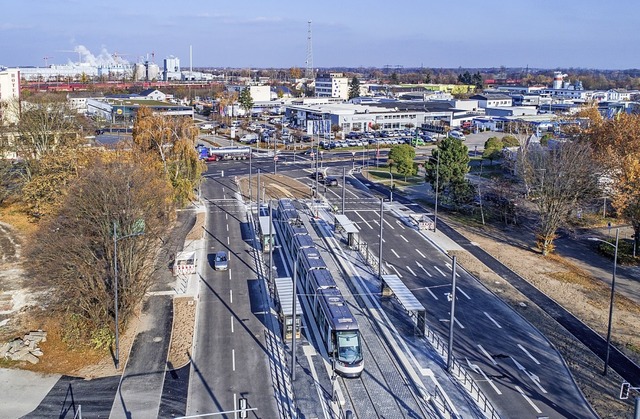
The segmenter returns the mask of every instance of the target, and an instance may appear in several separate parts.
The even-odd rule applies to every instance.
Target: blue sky
[[[61,64],[78,60],[78,54],[70,51],[86,48],[95,58],[115,53],[132,63],[153,52],[157,63],[170,54],[179,57],[183,68],[189,67],[189,46],[193,45],[193,66],[272,68],[306,67],[308,20],[312,21],[313,64],[315,68],[336,66],[367,67],[399,66],[408,67],[497,67],[566,68],[571,67],[613,69],[639,68],[640,31],[636,29],[640,16],[640,1],[624,0],[613,3],[600,0],[462,0],[450,1],[414,0],[351,0],[333,1],[250,0],[238,1],[200,0],[144,0],[27,0],[3,2],[0,18],[0,65],[11,66],[44,65],[46,56],[49,64]]]

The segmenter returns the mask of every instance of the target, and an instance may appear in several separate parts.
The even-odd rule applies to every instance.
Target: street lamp
[[[389,173],[391,178],[390,195],[390,199],[389,197],[390,202],[393,202],[393,192],[394,184],[393,175],[390,168],[390,169]]]
[[[352,151],[352,171],[354,170],[355,166],[355,157],[356,151]]]
[[[607,376],[608,369],[610,350],[610,345],[612,324],[612,320],[614,304],[615,282],[616,278],[617,256],[618,250],[619,228],[616,228],[616,234],[615,245],[607,241],[598,238],[592,237],[588,238],[588,240],[602,242],[614,247],[615,248],[614,255],[614,259],[611,289],[610,302],[608,324],[606,343],[606,348],[605,363],[604,368],[603,375]]]
[[[113,260],[114,264],[114,296],[115,304],[114,302],[115,310],[115,339],[116,343],[114,359],[116,369],[119,369],[119,327],[118,304],[118,274],[117,251],[117,244],[119,240],[144,234],[144,223],[141,224],[136,222],[133,227],[139,231],[123,236],[118,237],[117,232],[117,223],[115,220],[113,223],[114,258]]]
[[[439,180],[439,163],[440,159],[439,157],[440,153],[439,151],[437,156],[436,175],[436,184],[435,195],[434,216],[434,232],[436,232],[437,228],[437,222],[438,202]]]

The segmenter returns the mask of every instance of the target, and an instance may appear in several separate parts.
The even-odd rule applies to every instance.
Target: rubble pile
[[[0,346],[0,357],[15,361],[26,361],[35,364],[39,362],[39,358],[44,354],[39,347],[40,342],[45,342],[46,338],[47,332],[40,330],[30,332],[23,337],[25,338],[17,338]]]

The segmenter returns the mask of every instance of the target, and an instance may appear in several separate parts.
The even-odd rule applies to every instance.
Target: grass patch
[[[407,176],[405,181],[405,177],[394,170],[392,170],[390,175],[389,170],[371,170],[371,169],[367,171],[370,180],[382,183],[386,185],[391,183],[392,179],[394,184],[396,187],[411,186],[420,185],[425,183],[424,177],[418,176]]]
[[[27,214],[25,208],[19,204],[15,203],[10,204],[0,207],[0,219],[5,223],[9,224],[22,233],[27,235],[36,231],[37,227],[37,223],[33,222]]]

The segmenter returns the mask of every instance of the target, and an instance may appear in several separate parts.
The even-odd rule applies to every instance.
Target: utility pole
[[[342,215],[344,215],[345,211],[345,203],[346,183],[346,168],[343,167],[343,176],[342,195]]]
[[[378,273],[378,277],[382,282],[382,260],[383,238],[383,215],[384,207],[383,209],[384,199],[381,198],[380,203],[380,228],[379,232],[380,236],[379,247],[379,260]]]
[[[456,256],[453,256],[452,269],[452,282],[450,318],[449,337],[448,345],[447,366],[447,370],[451,372],[452,363],[453,359],[453,344],[454,332],[455,312],[456,290],[456,267],[457,263]]]
[[[274,243],[270,243],[269,252],[269,273],[268,277],[269,283],[270,287],[272,283],[273,261],[273,251]],[[272,203],[270,199],[269,204],[269,240],[271,241],[273,237],[273,226]]]
[[[293,323],[292,346],[292,353],[291,376],[291,380],[295,382],[296,349],[297,320],[297,315],[296,311],[297,307],[297,292],[296,288],[297,278],[297,270],[298,256],[296,256],[294,261],[293,272]]]
[[[257,174],[257,212],[258,218],[260,215],[260,207],[261,203],[260,190],[260,169],[258,169]]]
[[[437,222],[438,202],[439,180],[439,170],[440,152],[438,151],[437,161],[436,174],[436,184],[435,199],[434,220],[434,232],[438,231],[437,230]]]

